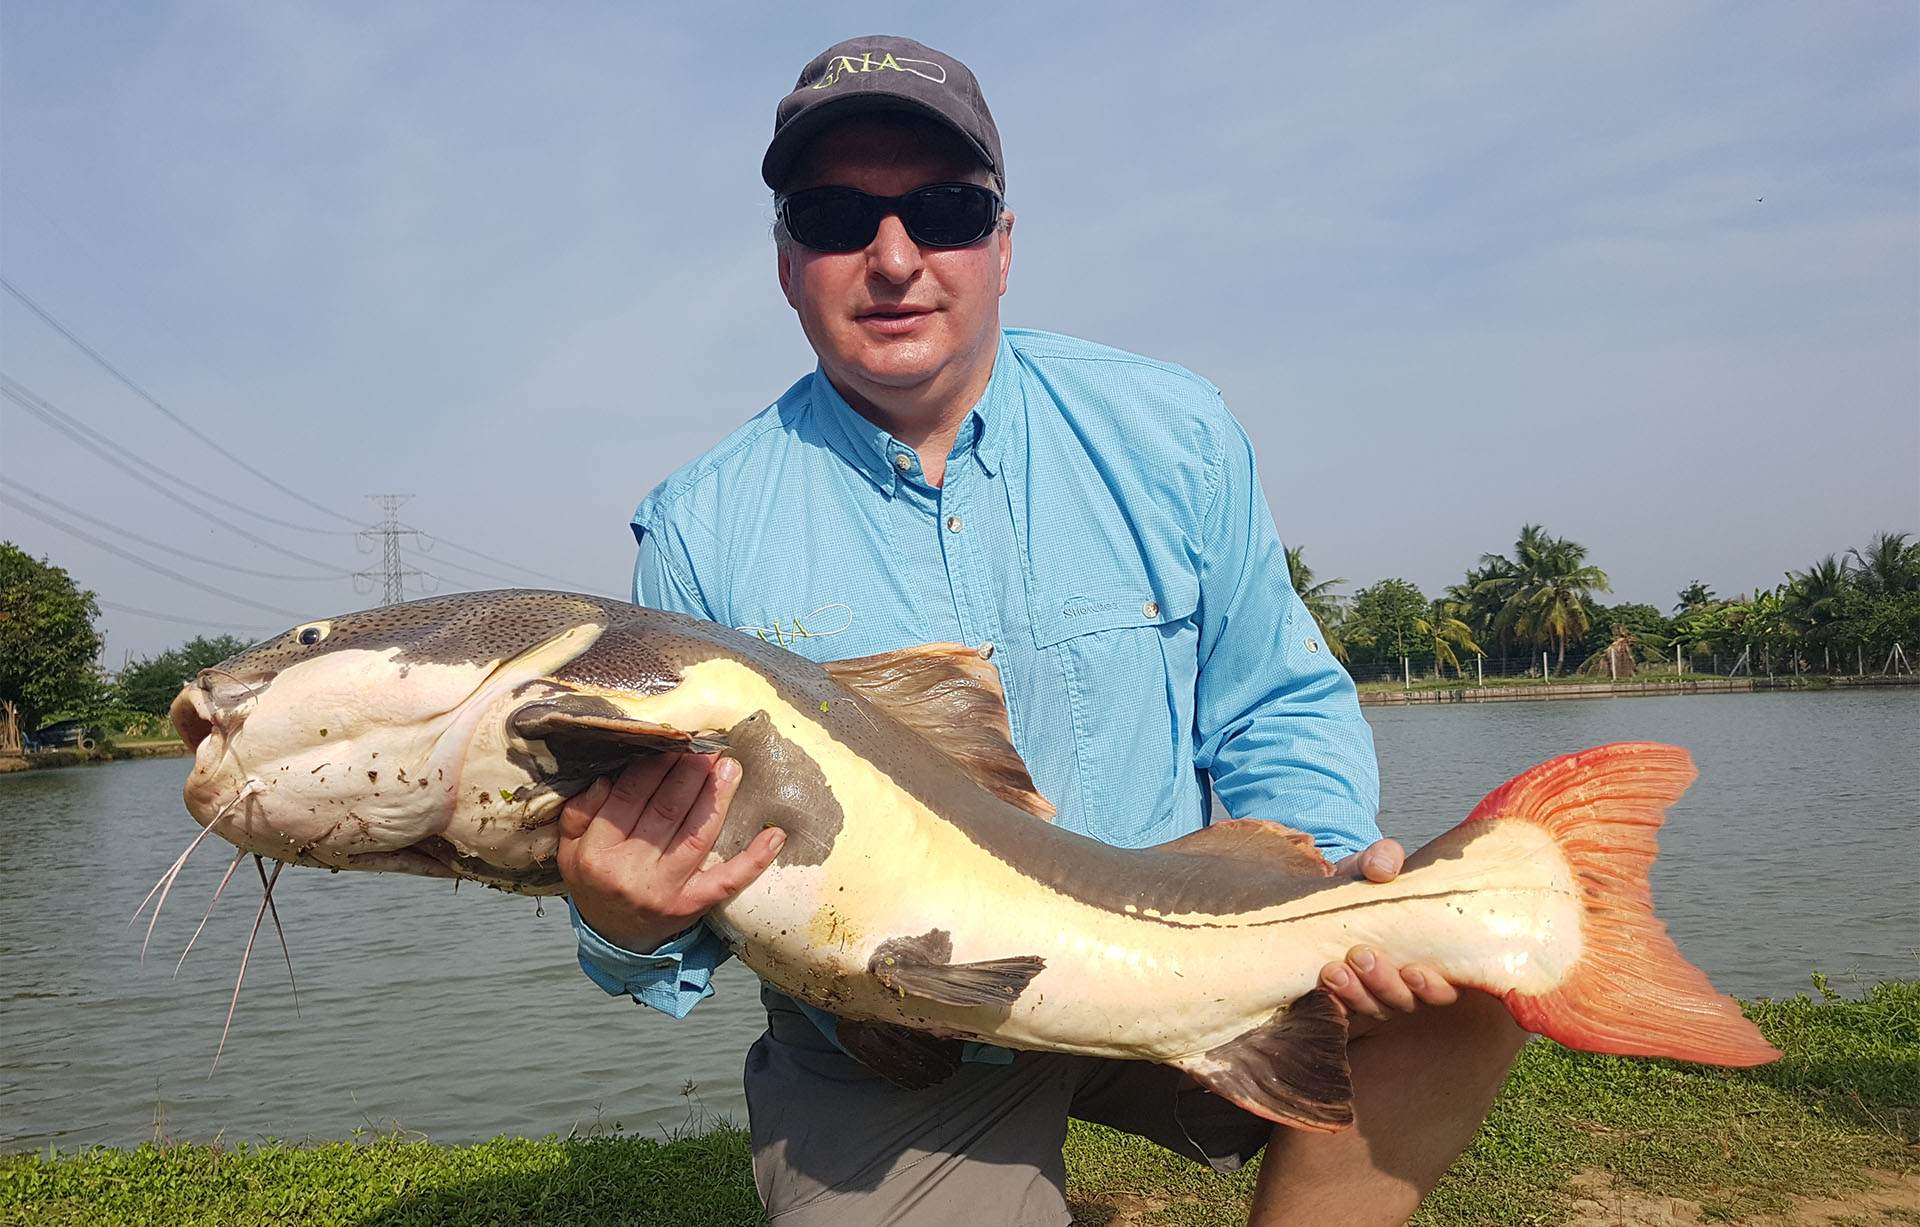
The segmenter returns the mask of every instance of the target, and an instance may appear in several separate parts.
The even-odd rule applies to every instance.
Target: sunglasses
[[[932,184],[895,197],[876,196],[850,187],[829,186],[806,189],[781,197],[777,203],[778,216],[788,235],[803,247],[822,252],[851,252],[872,244],[884,216],[897,215],[907,233],[918,245],[935,248],[960,248],[979,242],[994,230],[1001,217],[1003,200],[996,192],[976,184],[953,182]]]

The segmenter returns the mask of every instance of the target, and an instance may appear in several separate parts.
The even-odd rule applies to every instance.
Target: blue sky
[[[1275,518],[1323,577],[1407,577],[1434,594],[1531,520],[1586,544],[1622,599],[1668,606],[1689,579],[1744,593],[1886,529],[1920,534],[1920,25],[1912,3],[969,5],[906,22],[898,5],[163,2],[87,4],[0,2],[0,273],[145,392],[250,465],[340,517],[285,497],[174,424],[22,304],[0,293],[0,486],[59,520],[186,577],[164,576],[4,504],[0,534],[65,566],[107,603],[108,663],[153,653],[200,630],[256,633],[378,601],[344,573],[379,567],[350,534],[379,517],[367,494],[411,493],[401,515],[434,542],[408,556],[438,590],[513,582],[623,593],[632,553],[625,519],[652,484],[777,396],[813,362],[774,282],[770,201],[756,174],[776,101],[811,54],[852,33],[903,32],[961,56],[978,74],[1003,133],[1016,225],[1007,323],[1073,333],[1185,364],[1218,383],[1255,441]],[[319,567],[239,536],[136,483],[20,404],[50,404],[158,468],[188,501],[222,498],[256,511],[222,516]]]

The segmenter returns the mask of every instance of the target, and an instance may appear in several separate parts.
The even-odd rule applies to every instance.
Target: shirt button
[[[911,456],[906,453],[900,453],[894,459],[894,464],[897,470],[905,472],[911,469],[913,461]]]
[[[1150,619],[1158,617],[1160,611],[1160,607],[1156,601],[1150,600],[1143,604],[1142,608],[1142,612],[1145,617]]]
[[[957,515],[952,515],[947,518],[946,523],[947,530],[951,533],[958,533],[962,530],[963,524],[962,518]]]
[[[977,650],[979,656],[983,659],[990,660],[994,654],[996,649],[994,644],[990,640],[981,642]]]
[[[1319,646],[1316,640],[1312,638],[1308,638],[1305,642],[1305,646],[1310,653],[1317,653]]]

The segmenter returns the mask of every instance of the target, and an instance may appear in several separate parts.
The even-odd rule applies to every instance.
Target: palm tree
[[[1510,591],[1510,581],[1518,577],[1519,570],[1511,560],[1500,554],[1482,555],[1479,565],[1467,572],[1462,583],[1447,588],[1446,598],[1456,606],[1457,615],[1465,622],[1480,642],[1488,644],[1504,656],[1511,647],[1511,636],[1496,630],[1499,613]]]
[[[1838,619],[1849,584],[1849,572],[1835,555],[1830,554],[1802,572],[1789,572],[1781,597],[1782,613],[1787,623],[1797,629],[1809,647],[1817,643],[1828,649],[1832,624]]]
[[[1847,551],[1852,560],[1849,571],[1854,584],[1869,594],[1895,596],[1920,590],[1920,543],[1907,544],[1907,533],[1881,532],[1874,537],[1864,553],[1857,548]]]
[[[1303,561],[1303,545],[1285,548],[1291,586],[1319,627],[1322,638],[1335,658],[1344,663],[1348,660],[1348,650],[1341,633],[1341,627],[1345,617],[1345,599],[1333,593],[1332,588],[1349,582],[1344,578],[1336,578],[1316,583],[1313,569]]]
[[[1457,646],[1480,655],[1483,650],[1473,641],[1470,627],[1459,617],[1460,609],[1456,603],[1444,598],[1431,600],[1424,612],[1414,620],[1415,628],[1431,648],[1435,657],[1436,677],[1441,675],[1445,664],[1452,663],[1457,676],[1464,676],[1460,662],[1453,649]]]
[[[1516,542],[1512,562],[1518,573],[1512,576],[1500,576],[1482,585],[1492,594],[1505,598],[1495,622],[1496,633],[1505,632],[1537,645],[1555,644],[1557,651],[1556,671],[1563,670],[1567,642],[1584,637],[1591,623],[1588,604],[1592,592],[1611,592],[1607,574],[1585,562],[1587,548],[1569,539],[1554,538],[1537,525],[1524,525]]]

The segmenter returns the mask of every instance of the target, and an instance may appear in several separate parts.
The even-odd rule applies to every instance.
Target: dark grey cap
[[[762,176],[770,188],[780,190],[807,142],[830,124],[855,115],[887,111],[915,114],[934,120],[958,134],[989,170],[1005,178],[998,132],[973,73],[958,60],[904,37],[877,35],[846,40],[824,51],[805,66],[793,91],[778,104],[773,138],[763,159]]]

